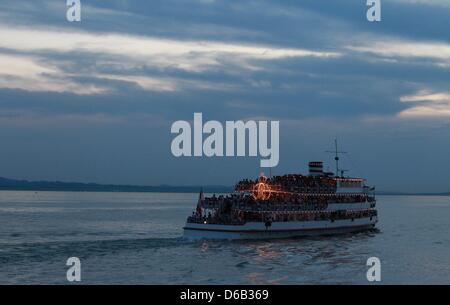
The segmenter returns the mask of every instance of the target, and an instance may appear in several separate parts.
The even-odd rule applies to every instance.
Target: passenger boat
[[[378,221],[374,188],[367,185],[364,178],[344,177],[344,171],[339,169],[339,154],[336,143],[335,157],[336,165],[336,173],[323,172],[323,162],[319,161],[309,162],[309,175],[291,174],[280,176],[266,177],[262,175],[255,180],[243,179],[236,184],[234,194],[205,197],[201,190],[196,209],[187,219],[184,229],[184,237],[190,239],[261,239],[324,235],[355,232],[373,229]]]

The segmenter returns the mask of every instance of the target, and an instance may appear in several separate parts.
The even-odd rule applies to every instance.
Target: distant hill
[[[19,190],[42,191],[75,191],[108,192],[157,192],[190,193],[198,193],[202,188],[205,193],[228,193],[233,192],[233,187],[229,186],[212,185],[200,186],[171,186],[167,185],[151,186],[127,185],[100,184],[94,183],[65,182],[55,181],[33,181],[9,179],[0,177],[0,190]],[[414,193],[390,192],[377,191],[376,195],[431,195],[450,196],[450,192],[442,193]]]
[[[0,190],[21,190],[44,191],[87,191],[110,192],[176,192],[180,193],[185,192],[191,192],[198,193],[202,188],[205,193],[228,193],[233,191],[233,187],[223,186],[216,186],[212,185],[206,186],[171,186],[167,185],[151,186],[125,185],[100,184],[94,183],[65,182],[53,181],[33,181],[9,179],[0,177]]]

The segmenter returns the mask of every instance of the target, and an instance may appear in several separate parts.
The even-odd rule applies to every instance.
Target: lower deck
[[[184,237],[188,239],[258,239],[281,238],[308,236],[325,235],[345,233],[361,231],[373,229],[378,220],[377,216],[354,219],[326,220],[299,221],[279,222],[272,222],[269,226],[263,222],[248,222],[242,225],[226,225],[216,224],[186,223],[184,229]]]

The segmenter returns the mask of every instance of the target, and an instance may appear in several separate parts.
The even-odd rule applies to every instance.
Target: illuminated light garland
[[[259,200],[267,200],[270,198],[272,190],[271,189],[269,185],[263,182],[258,182],[260,183],[255,184],[252,191],[252,195],[254,199]]]

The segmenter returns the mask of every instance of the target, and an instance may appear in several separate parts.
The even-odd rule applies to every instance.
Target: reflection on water
[[[382,265],[382,279],[384,283],[449,283],[450,267],[450,248],[449,197],[427,197],[383,196],[379,198],[380,223],[377,230],[355,234],[293,239],[250,241],[187,241],[180,238],[185,218],[190,213],[196,202],[196,194],[93,193],[0,192],[0,283],[65,283],[65,260],[72,255],[81,258],[83,271],[82,282],[87,283],[107,283],[246,284],[355,283],[366,284],[367,259],[372,256],[380,257]]]

